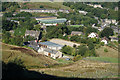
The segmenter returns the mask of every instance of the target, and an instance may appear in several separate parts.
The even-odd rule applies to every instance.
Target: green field
[[[108,63],[118,63],[118,58],[105,57],[89,57],[88,59],[96,61],[100,61]]]
[[[63,2],[29,2],[27,3],[19,3],[22,7],[25,6],[26,6],[31,9],[40,9],[41,4],[44,8],[51,9],[64,9],[71,10],[70,7],[65,6],[64,7]]]
[[[72,27],[81,27],[83,25],[69,25]]]

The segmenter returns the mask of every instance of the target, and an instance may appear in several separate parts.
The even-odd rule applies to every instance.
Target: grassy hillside
[[[97,54],[99,54],[99,57],[93,57],[85,58],[76,62],[72,63],[71,61],[68,62],[61,59],[59,59],[55,60],[41,55],[38,55],[35,51],[25,48],[23,48],[6,44],[2,43],[2,52],[3,60],[6,64],[7,63],[12,60],[14,60],[17,56],[17,58],[22,60],[24,65],[27,66],[28,69],[32,71],[43,72],[47,74],[52,75],[63,77],[70,77],[87,78],[112,78],[117,77],[118,73],[118,69],[117,56],[117,51],[113,49],[106,46],[102,46],[102,47],[96,50]],[[48,63],[50,68],[47,68],[43,65]],[[108,50],[108,52],[104,52],[104,48],[107,48]],[[62,62],[62,64],[64,63],[65,65],[61,65]],[[70,63],[68,64],[65,63]],[[58,66],[55,66],[56,65]]]
[[[118,55],[116,54],[118,54],[116,50],[113,49],[106,46],[103,46],[95,51],[97,52],[95,53],[99,54],[99,57],[88,57],[78,61],[73,64],[62,67],[47,68],[37,69],[33,69],[36,71],[40,70],[39,71],[41,72],[42,71],[46,73],[47,74],[58,76],[67,77],[71,77],[86,78],[117,78],[118,76],[117,77],[118,73],[118,63],[117,59]],[[107,48],[108,50],[108,52],[104,52],[104,48]]]
[[[26,67],[27,65],[27,68],[38,68],[45,67],[44,64],[49,64],[47,65],[51,66],[55,64],[57,64],[57,62],[56,61],[42,55],[38,55],[35,51],[23,48],[12,46],[2,43],[2,57],[4,62],[6,63],[10,61],[15,59],[16,58],[21,59],[23,62]]]
[[[71,10],[69,7],[65,6],[64,6],[62,2],[30,2],[26,3],[19,3],[23,9],[24,8],[27,7],[25,8],[36,9],[40,9],[40,6],[43,6],[43,8],[52,9],[64,9]]]

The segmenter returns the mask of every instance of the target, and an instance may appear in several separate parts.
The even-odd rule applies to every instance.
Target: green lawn
[[[83,25],[69,25],[72,27],[81,27]]]
[[[44,8],[51,9],[66,9],[71,10],[70,7],[65,6],[64,7],[63,2],[31,2],[33,3],[29,2],[27,4],[23,3],[18,3],[22,5],[20,6],[27,6],[29,8],[36,9],[40,9],[41,4]]]
[[[118,58],[105,57],[89,57],[88,59],[92,60],[105,62],[112,63],[118,63]]]

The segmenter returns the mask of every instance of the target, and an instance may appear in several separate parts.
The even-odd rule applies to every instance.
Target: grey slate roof
[[[71,34],[77,34],[75,35],[82,34],[82,32],[76,31],[72,31]]]
[[[40,35],[40,31],[27,30],[26,29],[25,35],[28,35],[36,37],[35,38],[39,36]]]
[[[63,47],[63,45],[61,45],[48,41],[44,42],[40,42],[40,44],[49,46],[58,47]]]
[[[58,51],[47,48],[45,48],[44,51],[51,53],[56,54]]]

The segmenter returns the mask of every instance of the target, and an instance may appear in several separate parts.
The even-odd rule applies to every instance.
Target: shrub
[[[77,61],[83,58],[82,57],[81,55],[76,55],[73,59],[73,61]]]
[[[106,48],[105,47],[104,52],[108,52],[108,49]]]
[[[104,46],[104,42],[99,43],[102,45],[100,46]]]
[[[97,46],[96,44],[96,49],[100,48],[101,46],[99,43]]]

